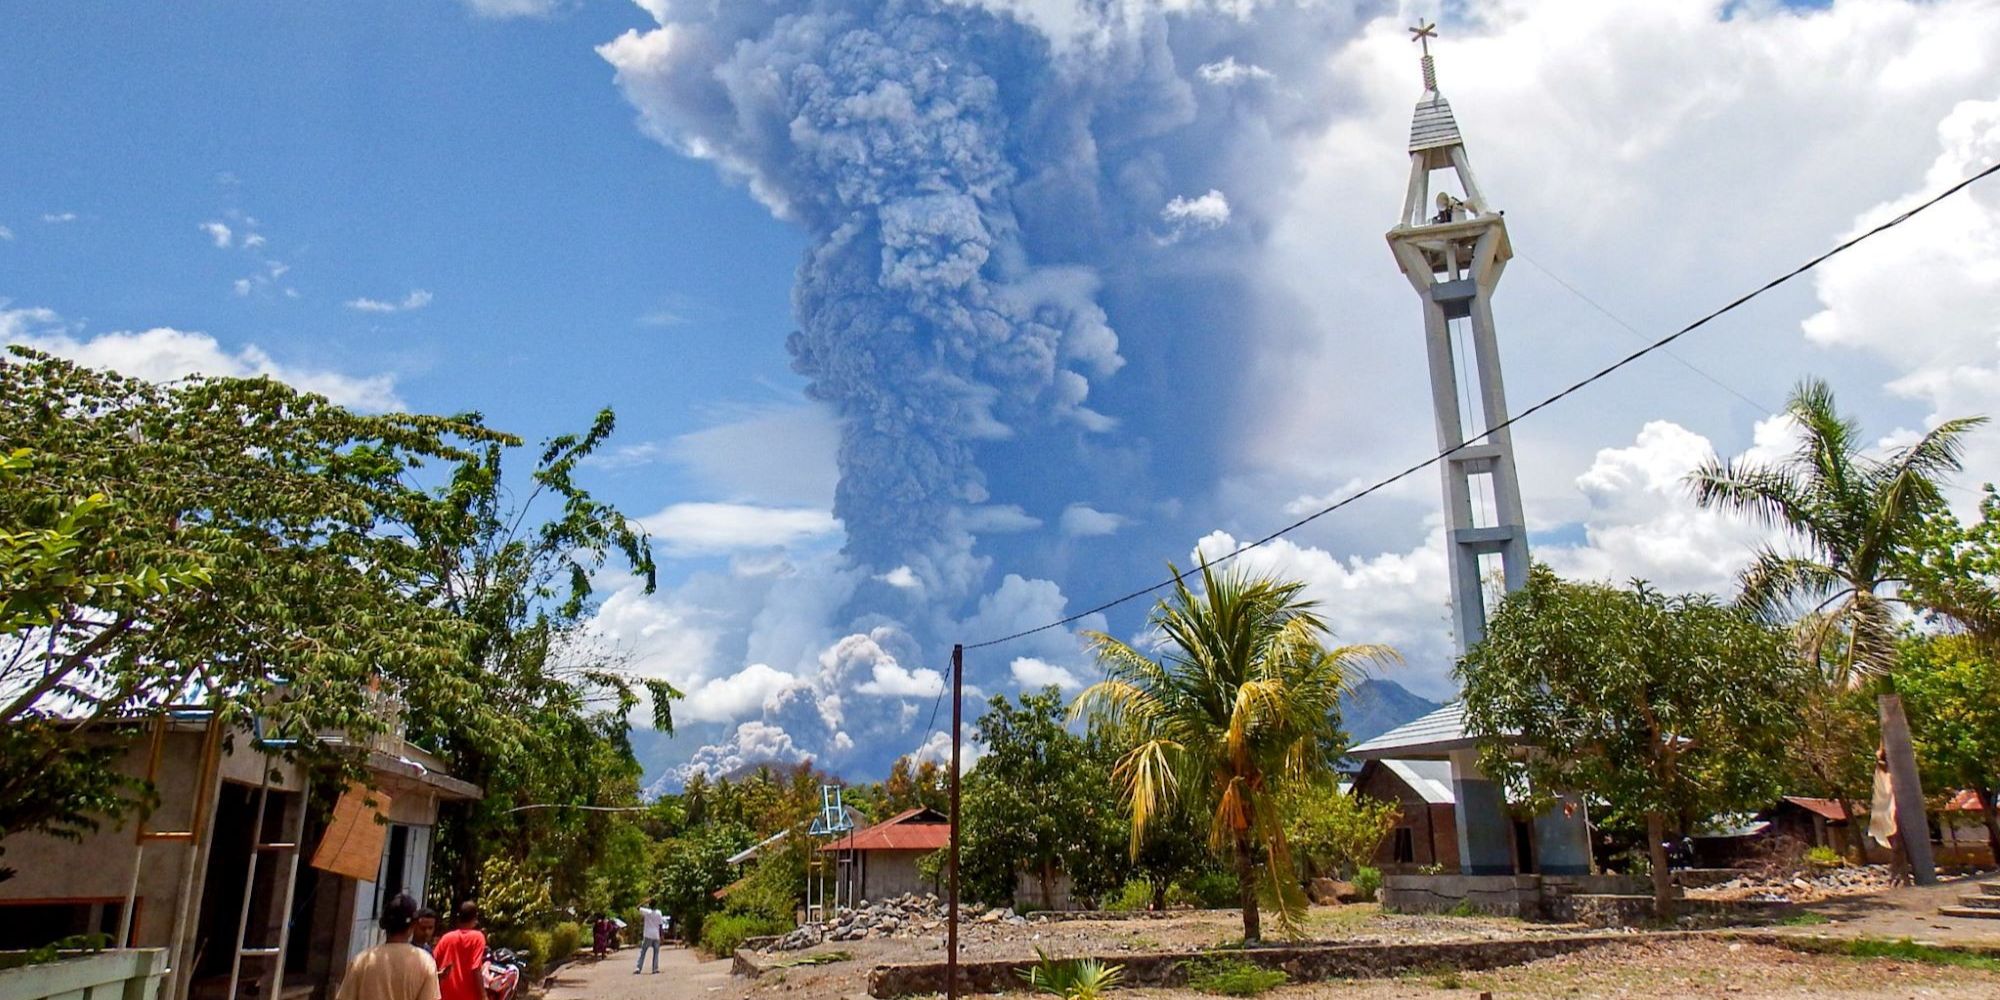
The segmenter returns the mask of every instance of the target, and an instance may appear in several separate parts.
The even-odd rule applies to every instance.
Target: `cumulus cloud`
[[[676,712],[690,721],[733,722],[758,713],[769,699],[793,683],[794,676],[761,663],[754,663],[730,676],[713,678],[701,683],[688,692],[685,701],[676,704]]]
[[[648,532],[675,554],[714,554],[750,549],[782,548],[804,540],[835,534],[841,526],[829,511],[806,508],[778,508],[736,503],[686,502],[671,505],[639,521]]]
[[[1068,506],[1059,517],[1059,526],[1064,535],[1072,537],[1094,537],[1108,535],[1116,532],[1129,522],[1126,518],[1117,514],[1100,511],[1088,505],[1079,503]]]
[[[167,381],[195,374],[228,377],[270,377],[307,392],[318,393],[337,403],[363,410],[383,411],[403,408],[392,375],[353,376],[331,371],[282,364],[256,345],[247,344],[232,352],[208,334],[162,327],[136,332],[113,332],[81,337],[62,324],[58,316],[47,309],[0,310],[0,331],[7,343],[17,343],[91,367],[114,370],[127,375],[155,381]]]
[[[806,760],[809,756],[782,727],[759,720],[752,720],[739,724],[724,742],[701,747],[686,764],[679,768],[679,776],[683,781],[698,773],[711,780],[736,774],[747,768],[766,763],[788,764]]]
[[[430,304],[433,298],[432,293],[421,289],[413,289],[398,300],[381,300],[363,297],[348,300],[345,304],[347,308],[360,312],[384,314],[416,310],[423,308]]]
[[[1926,403],[1925,425],[1956,417],[1993,412],[2000,393],[2000,284],[2000,196],[1987,181],[1878,238],[1871,255],[1835,258],[1817,272],[1815,289],[1821,308],[1801,325],[1809,341],[1833,348],[1863,352],[1887,366],[1893,375],[1887,386],[1894,394]],[[1960,101],[1937,125],[1937,156],[1907,194],[1863,211],[1853,222],[1851,233],[1871,228],[1909,208],[1912,204],[2000,159],[2000,99]],[[1967,463],[1976,478],[2000,478],[2000,440],[1990,433],[1973,438]]]
[[[1053,685],[1065,691],[1079,690],[1082,684],[1070,670],[1034,657],[1018,657],[1011,662],[1009,669],[1016,684],[1025,689],[1038,689]]]
[[[234,234],[228,225],[220,221],[208,221],[200,224],[199,229],[210,238],[214,246],[219,249],[225,249],[231,246],[234,238]]]
[[[45,213],[40,216],[41,221],[46,224],[63,224],[75,222],[79,217],[76,212],[65,211],[54,213]]]
[[[1240,63],[1231,55],[1221,60],[1200,65],[1196,71],[1203,81],[1212,85],[1227,87],[1272,78],[1271,72],[1254,64]]]
[[[1161,209],[1160,217],[1170,228],[1170,238],[1176,239],[1192,231],[1220,229],[1229,223],[1231,215],[1230,203],[1220,190],[1213,189],[1197,197],[1176,196]]]
[[[923,586],[922,581],[908,565],[901,565],[886,573],[878,575],[874,578],[900,590],[920,590]]]

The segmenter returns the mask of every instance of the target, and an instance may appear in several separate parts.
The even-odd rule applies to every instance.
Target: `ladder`
[[[200,761],[191,790],[188,830],[160,831],[149,829],[150,813],[143,810],[135,826],[135,850],[121,921],[119,947],[130,948],[133,944],[139,883],[147,844],[158,842],[186,844],[188,852],[177,888],[176,907],[168,943],[169,979],[162,986],[163,997],[184,997],[192,961],[185,955],[196,872],[202,865],[212,831],[212,800],[219,777],[225,721],[218,706],[171,705],[162,708],[153,723],[146,775],[148,787],[156,786],[167,732],[176,719],[201,715],[207,720]]]
[[[292,921],[292,910],[308,804],[305,786],[299,789],[296,814],[288,841],[263,842],[271,775],[270,744],[260,738],[258,742],[263,755],[262,778],[258,791],[251,829],[252,848],[248,853],[235,945],[225,1000],[237,1000],[244,959],[270,960],[267,1000],[277,1000],[282,991],[285,961]],[[282,854],[286,857],[276,931],[277,943],[271,946],[252,946],[248,943],[250,917],[261,858],[267,853]]]

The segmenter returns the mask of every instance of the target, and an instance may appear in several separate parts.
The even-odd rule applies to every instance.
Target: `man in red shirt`
[[[467,900],[459,906],[454,916],[453,928],[438,939],[434,951],[435,962],[438,969],[441,1000],[484,1000],[484,968],[487,938],[479,928],[479,911],[476,903]]]

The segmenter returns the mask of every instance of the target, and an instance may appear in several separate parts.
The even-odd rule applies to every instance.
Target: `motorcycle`
[[[487,1000],[512,1000],[518,993],[525,964],[511,949],[495,948],[487,950],[483,970],[483,984]]]

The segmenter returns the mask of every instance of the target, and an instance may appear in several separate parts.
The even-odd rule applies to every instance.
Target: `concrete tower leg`
[[[1501,789],[1479,769],[1475,750],[1458,750],[1450,753],[1450,759],[1461,873],[1468,875],[1509,875],[1515,873],[1515,860],[1511,845],[1510,826]]]
[[[1587,820],[1582,802],[1574,796],[1563,796],[1554,806],[1534,819],[1539,874],[1552,875],[1587,875],[1592,873],[1593,867]]]

